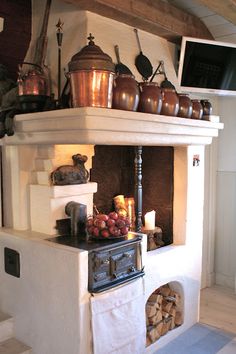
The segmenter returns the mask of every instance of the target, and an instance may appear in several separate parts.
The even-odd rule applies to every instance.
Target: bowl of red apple
[[[102,239],[112,239],[125,237],[128,233],[130,228],[130,221],[126,216],[120,215],[114,211],[107,214],[102,214],[100,213],[90,217],[88,217],[86,225],[88,234],[90,236],[93,238]]]

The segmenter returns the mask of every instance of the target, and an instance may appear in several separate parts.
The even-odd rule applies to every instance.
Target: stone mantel
[[[218,136],[218,130],[223,128],[223,123],[215,123],[203,120],[197,120],[136,112],[102,108],[84,107],[86,108],[73,108],[43,112],[23,114],[15,116],[14,121],[14,126],[15,134],[11,137],[6,137],[1,140],[2,145],[35,144],[93,144],[112,145],[175,146],[202,145],[211,144],[212,138]]]

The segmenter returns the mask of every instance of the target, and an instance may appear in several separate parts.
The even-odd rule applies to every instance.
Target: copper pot
[[[157,83],[153,82],[143,82],[139,84],[140,92],[140,98],[139,102],[138,111],[143,112],[157,114],[159,114],[161,110],[162,106],[162,95],[161,90]]]
[[[188,95],[186,94],[178,94],[179,102],[179,107],[178,116],[184,118],[191,118],[193,108],[192,107],[192,102]]]
[[[171,88],[162,88],[162,93],[163,97],[161,113],[162,115],[171,116],[177,116],[179,109],[179,99],[175,89]]]
[[[196,99],[192,99],[192,103],[193,109],[191,118],[194,119],[202,119],[203,113],[203,108],[201,103],[200,100]]]
[[[81,51],[73,56],[69,65],[69,77],[72,99],[72,107],[78,107],[91,106],[96,107],[111,108],[112,104],[112,92],[115,69],[115,65],[113,63],[111,58],[106,54],[94,43],[92,35],[90,33],[88,45],[82,48]]]
[[[98,70],[79,70],[69,74],[72,98],[72,107],[93,107],[112,108],[112,90],[114,75],[111,71]]]
[[[117,109],[121,109],[131,111],[136,111],[138,106],[139,100],[139,90],[138,85],[133,75],[125,74],[120,74],[115,78],[113,88],[113,99],[112,108]]]

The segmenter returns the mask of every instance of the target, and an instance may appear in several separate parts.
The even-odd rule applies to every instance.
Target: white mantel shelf
[[[101,108],[86,107],[84,108],[73,108],[43,112],[23,114],[15,116],[14,121],[14,128],[15,134],[11,137],[6,137],[1,140],[2,144],[7,145],[30,144],[85,144],[116,145],[171,146],[202,145],[211,144],[212,138],[218,136],[218,130],[223,128],[223,124],[200,120],[186,119],[177,117],[173,117],[120,110]]]

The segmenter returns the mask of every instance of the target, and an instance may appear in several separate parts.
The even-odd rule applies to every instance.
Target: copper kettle
[[[21,96],[25,95],[42,96],[50,96],[50,92],[49,81],[48,77],[42,67],[36,64],[25,62],[23,62],[21,66],[19,68],[19,73],[17,83],[18,81],[18,95]],[[24,64],[29,65],[34,67],[29,70],[25,72],[24,73],[23,66]]]

